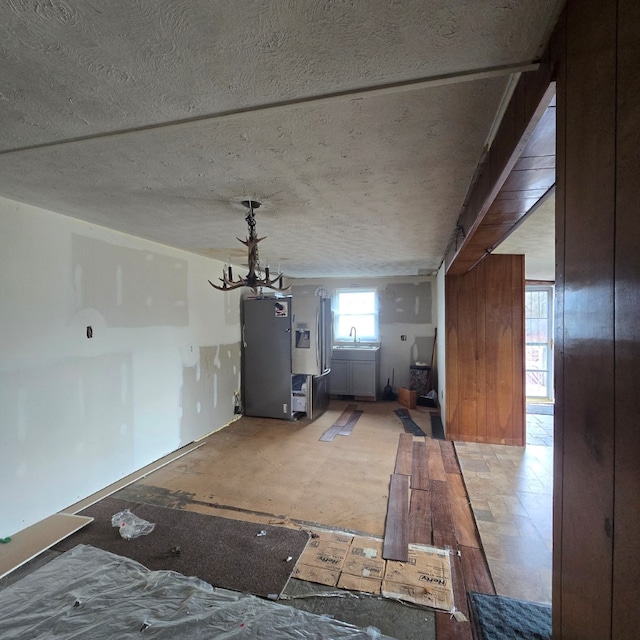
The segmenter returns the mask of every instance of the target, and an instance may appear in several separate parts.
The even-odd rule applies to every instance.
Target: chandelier
[[[278,291],[288,291],[290,287],[283,288],[283,274],[279,273],[271,278],[268,265],[265,269],[263,278],[259,258],[258,243],[266,237],[258,238],[256,232],[256,224],[254,210],[260,207],[262,203],[252,200],[244,200],[241,204],[247,208],[248,212],[245,218],[248,228],[248,237],[244,240],[236,239],[247,247],[249,271],[245,277],[234,280],[231,263],[223,268],[222,278],[218,278],[222,282],[221,286],[214,284],[209,280],[209,284],[216,289],[222,291],[228,291],[242,287],[249,287],[257,294],[260,288],[267,288]]]

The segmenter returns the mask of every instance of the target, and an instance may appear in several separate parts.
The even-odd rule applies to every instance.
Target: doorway
[[[528,401],[553,402],[553,323],[554,289],[552,284],[544,285],[525,285],[525,376],[526,384],[525,393]]]

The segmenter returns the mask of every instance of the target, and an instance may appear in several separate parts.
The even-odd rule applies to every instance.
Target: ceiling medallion
[[[263,276],[259,260],[258,243],[266,238],[258,238],[256,232],[255,209],[260,207],[262,203],[252,200],[244,200],[241,204],[247,208],[248,212],[245,218],[248,228],[248,237],[244,240],[236,239],[247,247],[249,271],[244,278],[233,279],[232,265],[228,264],[223,269],[223,277],[218,279],[222,282],[221,286],[214,284],[209,280],[209,284],[216,289],[222,291],[228,291],[242,287],[250,287],[257,295],[260,288],[267,288],[278,291],[287,291],[291,287],[283,287],[283,274],[279,273],[270,278],[269,267],[265,267]]]

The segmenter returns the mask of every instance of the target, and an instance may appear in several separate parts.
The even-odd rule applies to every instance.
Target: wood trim
[[[640,24],[640,8],[636,0],[619,0],[618,7],[616,138],[616,170],[615,269],[615,378],[614,407],[615,411],[614,462],[615,470],[613,576],[612,605],[612,638],[632,637],[637,631],[636,611],[639,594],[640,561],[637,537],[640,530],[640,510],[637,505],[640,492],[640,475],[637,470],[640,459],[640,442],[637,413],[638,374],[637,370],[640,359],[640,344],[637,327],[640,314],[640,228],[638,222],[638,205],[640,194],[637,174],[640,163],[640,129],[638,125],[638,97],[640,93],[640,49],[638,35]]]
[[[555,92],[550,52],[547,51],[538,69],[521,75],[492,144],[483,161],[470,188],[457,221],[457,228],[462,231],[463,237],[461,241],[457,234],[444,252],[445,274],[459,275],[468,271],[481,259],[486,248],[496,243],[542,194],[533,194],[532,202],[524,205],[507,217],[507,227],[500,230],[494,229],[490,239],[486,239],[469,251],[472,240],[489,212],[490,208],[509,179],[526,177],[527,184],[537,185],[541,178],[544,192],[555,182],[555,172],[549,167],[540,168],[538,163],[532,162],[516,167],[518,161],[538,128],[538,135],[546,140],[554,140],[553,131],[550,137],[547,120],[553,119],[546,113]],[[518,186],[519,195],[517,199],[527,200],[527,194]],[[514,185],[506,184],[506,191],[513,191]],[[542,150],[534,153],[546,153],[544,144],[539,146]],[[541,172],[548,172],[543,178]]]

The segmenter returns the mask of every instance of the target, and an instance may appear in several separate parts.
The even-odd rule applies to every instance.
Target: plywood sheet
[[[0,546],[0,578],[17,568],[93,521],[92,517],[79,516],[65,513],[57,513],[15,534],[10,542]]]

